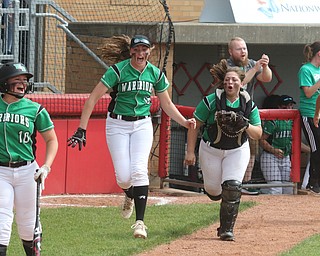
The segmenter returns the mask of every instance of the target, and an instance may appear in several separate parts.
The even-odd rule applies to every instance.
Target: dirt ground
[[[256,206],[239,213],[235,228],[235,235],[236,241],[232,242],[222,241],[216,237],[216,229],[218,224],[212,225],[199,231],[167,244],[162,245],[138,256],[181,255],[203,256],[210,255],[260,255],[267,256],[276,255],[289,249],[306,238],[314,234],[319,233],[320,227],[320,218],[319,205],[320,197],[305,194],[303,195],[281,195],[277,196],[265,195],[251,196],[243,195],[241,201],[254,201],[258,203]],[[83,207],[91,206],[104,207],[120,205],[124,195],[117,194],[113,195],[79,195],[45,196],[41,198],[41,207],[62,207],[66,206]],[[200,203],[209,203],[210,201],[205,195],[194,193],[182,192],[174,189],[170,190],[165,189],[150,191],[148,204],[181,204],[197,202]]]

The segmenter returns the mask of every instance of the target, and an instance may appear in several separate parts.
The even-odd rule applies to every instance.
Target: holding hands
[[[189,129],[196,129],[196,122],[195,118],[191,118],[186,120],[186,123],[185,127]]]

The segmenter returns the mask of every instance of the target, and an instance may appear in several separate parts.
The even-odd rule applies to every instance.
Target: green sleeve
[[[269,121],[271,120],[267,121],[266,121],[263,126],[263,132],[266,134],[271,135],[273,134],[275,129],[275,125],[274,121]]]
[[[42,108],[38,114],[35,121],[35,126],[36,124],[37,129],[40,133],[54,128],[54,125],[51,119],[49,114],[46,109]]]
[[[155,85],[155,91],[159,93],[163,92],[168,89],[169,85],[169,82],[167,78],[163,72],[161,72],[161,76],[159,80]]]
[[[249,116],[251,126],[252,125],[257,126],[261,125],[261,121],[259,111],[257,107],[255,107],[251,112]],[[254,104],[253,101],[252,103]]]
[[[111,66],[104,74],[100,80],[106,87],[111,88],[119,83],[119,78],[116,73]]]
[[[197,106],[194,113],[194,117],[200,121],[204,123],[207,122],[208,124],[212,124],[214,121],[214,116],[216,111],[215,102],[215,95],[214,93],[205,97]]]
[[[298,74],[299,84],[300,87],[305,86],[311,86],[316,82],[312,80],[313,76],[310,71],[310,70],[305,67],[301,67],[301,68]]]

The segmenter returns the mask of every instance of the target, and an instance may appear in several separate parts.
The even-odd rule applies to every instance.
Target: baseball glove
[[[216,112],[215,116],[218,126],[225,135],[229,137],[236,137],[246,129],[248,128],[249,124],[249,119],[248,119],[242,115],[233,111],[228,111],[222,110]]]

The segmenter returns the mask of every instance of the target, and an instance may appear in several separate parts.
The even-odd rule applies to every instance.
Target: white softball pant
[[[0,244],[5,245],[9,245],[10,238],[12,230],[12,224],[14,216],[13,208],[15,208],[15,214],[19,237],[24,240],[29,241],[33,240],[33,233],[35,224],[36,212],[36,183],[34,180],[34,171],[39,168],[35,160],[34,162],[28,165],[17,168],[4,167],[0,167]]]
[[[108,116],[106,122],[106,138],[108,147],[110,152],[114,167],[117,183],[122,189],[126,189],[132,186],[149,186],[148,169],[148,161],[153,141],[153,129],[152,122],[150,117],[132,122],[122,120],[114,119]]]
[[[260,164],[263,175],[268,184],[284,184],[290,182],[291,162],[289,154],[283,158],[279,158],[268,152],[263,151],[260,158]],[[272,188],[261,189],[262,193],[273,194],[293,194],[293,187],[270,187]]]
[[[236,180],[242,182],[245,172],[249,162],[250,156],[250,149],[248,141],[244,143],[241,147],[235,149],[225,150],[218,149],[212,147],[202,140],[201,139],[199,150],[199,160],[202,171],[204,183],[204,188],[208,194],[213,196],[217,196],[221,194],[222,190],[221,184],[225,181],[230,180]]]

